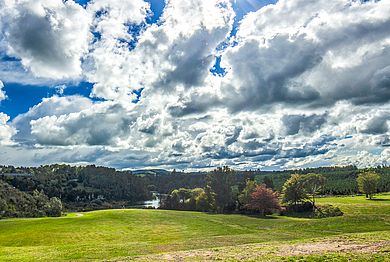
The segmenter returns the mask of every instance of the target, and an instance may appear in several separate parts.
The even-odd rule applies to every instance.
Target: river
[[[161,203],[161,194],[160,194],[157,192],[153,192],[152,191],[154,200],[145,201],[141,202],[134,206],[132,207],[137,208],[145,208],[158,209],[160,207]]]

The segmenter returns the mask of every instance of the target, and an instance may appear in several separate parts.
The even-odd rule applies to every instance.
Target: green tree
[[[54,198],[50,198],[50,199],[45,206],[45,211],[47,215],[48,216],[53,217],[57,217],[61,216],[63,207],[62,203],[60,199],[56,197],[52,197]]]
[[[204,212],[211,211],[213,211],[215,208],[215,197],[210,188],[208,187],[206,187],[196,198],[196,210]]]
[[[3,212],[4,214],[7,209],[8,211],[8,206],[6,201],[5,200],[5,199],[0,198],[0,218]]]
[[[188,210],[197,210],[197,208],[196,201],[200,194],[204,193],[204,189],[202,188],[196,188],[191,190],[189,191],[190,195],[189,199],[186,200],[185,205],[185,209]]]
[[[372,199],[373,195],[377,192],[378,185],[380,180],[380,176],[377,173],[370,171],[369,172],[365,172],[358,175],[357,180],[359,191],[366,194],[366,198]]]
[[[283,187],[283,202],[296,205],[297,204],[301,202],[302,202],[308,198],[305,188],[303,176],[302,176],[298,174],[292,174],[290,178],[286,181]]]
[[[162,208],[178,210],[182,210],[205,211],[209,211],[213,210],[214,203],[213,194],[211,194],[209,188],[206,187],[206,189],[200,188],[190,189],[182,188],[174,190],[169,194],[166,198],[162,199]]]
[[[315,207],[315,197],[323,188],[325,184],[325,177],[319,174],[310,173],[310,174],[305,175],[302,177],[305,190],[311,197],[311,202],[313,206],[314,209]]]
[[[46,216],[45,208],[49,201],[49,200],[48,196],[44,194],[43,190],[39,191],[38,190],[34,190],[32,195],[35,201],[35,206],[33,205],[31,205],[30,209],[31,214],[36,217]]]
[[[192,193],[190,189],[182,188],[178,189],[176,189],[171,192],[170,197],[170,205],[172,209],[186,209],[186,203],[189,199],[190,200]]]
[[[213,171],[207,175],[206,180],[207,185],[215,195],[215,206],[217,212],[222,213],[226,210],[227,207],[233,204],[233,195],[232,186],[234,185],[235,177],[235,171],[226,166],[222,168],[218,168]]]
[[[34,190],[33,192],[33,196],[35,200],[37,209],[40,210],[42,210],[45,205],[46,205],[49,200],[49,198],[44,194],[43,190],[39,191],[38,190]]]
[[[266,187],[274,190],[274,186],[273,179],[267,176],[266,175],[263,179],[263,183]]]
[[[240,195],[238,196],[238,200],[240,208],[245,208],[245,207],[249,202],[251,198],[251,194],[255,191],[256,187],[256,182],[248,179],[246,182],[246,186],[245,187],[242,191]]]

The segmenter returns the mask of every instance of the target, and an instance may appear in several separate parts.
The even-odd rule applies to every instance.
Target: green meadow
[[[119,261],[135,259],[144,260],[207,260],[211,259],[230,260],[244,260],[321,261],[325,259],[336,261],[346,261],[350,260],[361,261],[390,261],[390,194],[380,194],[373,200],[366,200],[363,196],[347,197],[329,197],[318,199],[318,203],[339,206],[345,216],[320,219],[297,218],[278,216],[272,216],[268,218],[261,218],[242,215],[224,215],[193,212],[130,209],[126,210],[108,210],[83,213],[74,213],[58,218],[14,219],[0,219],[0,261],[74,261],[115,260]],[[317,251],[307,251],[308,247]],[[334,243],[340,243],[334,247]]]

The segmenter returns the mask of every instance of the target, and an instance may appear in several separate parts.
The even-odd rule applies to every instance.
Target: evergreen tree
[[[233,194],[232,187],[235,181],[235,171],[226,166],[222,168],[216,168],[213,172],[209,173],[206,179],[207,185],[215,195],[215,206],[217,212],[222,213],[226,210],[227,207],[233,205]]]

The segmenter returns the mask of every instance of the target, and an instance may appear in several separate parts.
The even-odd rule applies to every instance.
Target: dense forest
[[[56,197],[62,201],[65,209],[70,210],[89,210],[107,208],[118,208],[131,206],[137,202],[151,199],[152,195],[148,187],[148,181],[145,177],[132,175],[128,172],[117,171],[111,168],[91,166],[79,167],[75,167],[67,165],[51,165],[32,168],[6,166],[0,167],[0,179],[23,193],[30,195],[37,191],[43,193],[49,198]],[[17,205],[9,203],[9,207],[13,209],[18,209]],[[7,190],[7,187],[0,190]]]
[[[326,179],[325,185],[321,193],[328,195],[348,195],[358,193],[358,186],[356,180],[359,173],[370,170],[377,172],[381,177],[379,188],[380,192],[386,192],[390,191],[390,167],[386,166],[379,166],[375,168],[359,169],[355,166],[344,166],[340,167],[325,167],[301,169],[294,170],[274,171],[249,170],[245,171],[236,171],[234,179],[237,186],[244,186],[247,179],[256,180],[259,184],[263,183],[275,190],[280,192],[284,183],[293,173],[300,174],[316,173],[323,175]],[[162,173],[156,172],[153,174],[149,173],[144,175],[148,180],[150,187],[161,193],[170,193],[172,190],[182,188],[198,188],[206,186],[206,178],[209,172],[177,172],[175,170],[169,173]]]
[[[61,216],[62,211],[63,207],[60,199],[56,197],[50,198],[41,191],[34,190],[33,192],[29,193],[23,192],[4,182],[0,180],[0,217],[30,217],[53,216]]]
[[[151,200],[153,196],[152,192],[156,192],[169,195],[174,191],[179,189],[194,190],[194,194],[207,194],[207,184],[211,172],[185,172],[158,170],[118,171],[112,168],[92,166],[75,166],[55,164],[37,167],[24,167],[0,166],[0,216],[37,216],[50,215],[50,205],[55,206],[59,201],[65,210],[78,211],[100,209],[129,207],[141,201]],[[351,195],[359,192],[356,180],[360,172],[374,170],[380,177],[378,188],[379,192],[390,191],[390,167],[384,166],[379,166],[375,168],[361,170],[354,166],[347,166],[343,167],[327,167],[280,171],[263,171],[259,170],[235,171],[230,179],[234,194],[238,195],[246,186],[248,180],[254,181],[258,184],[264,184],[266,187],[281,193],[283,185],[293,173],[302,175],[312,173],[320,174],[325,178],[325,182],[319,194],[334,195]],[[206,189],[205,192],[198,189]]]

